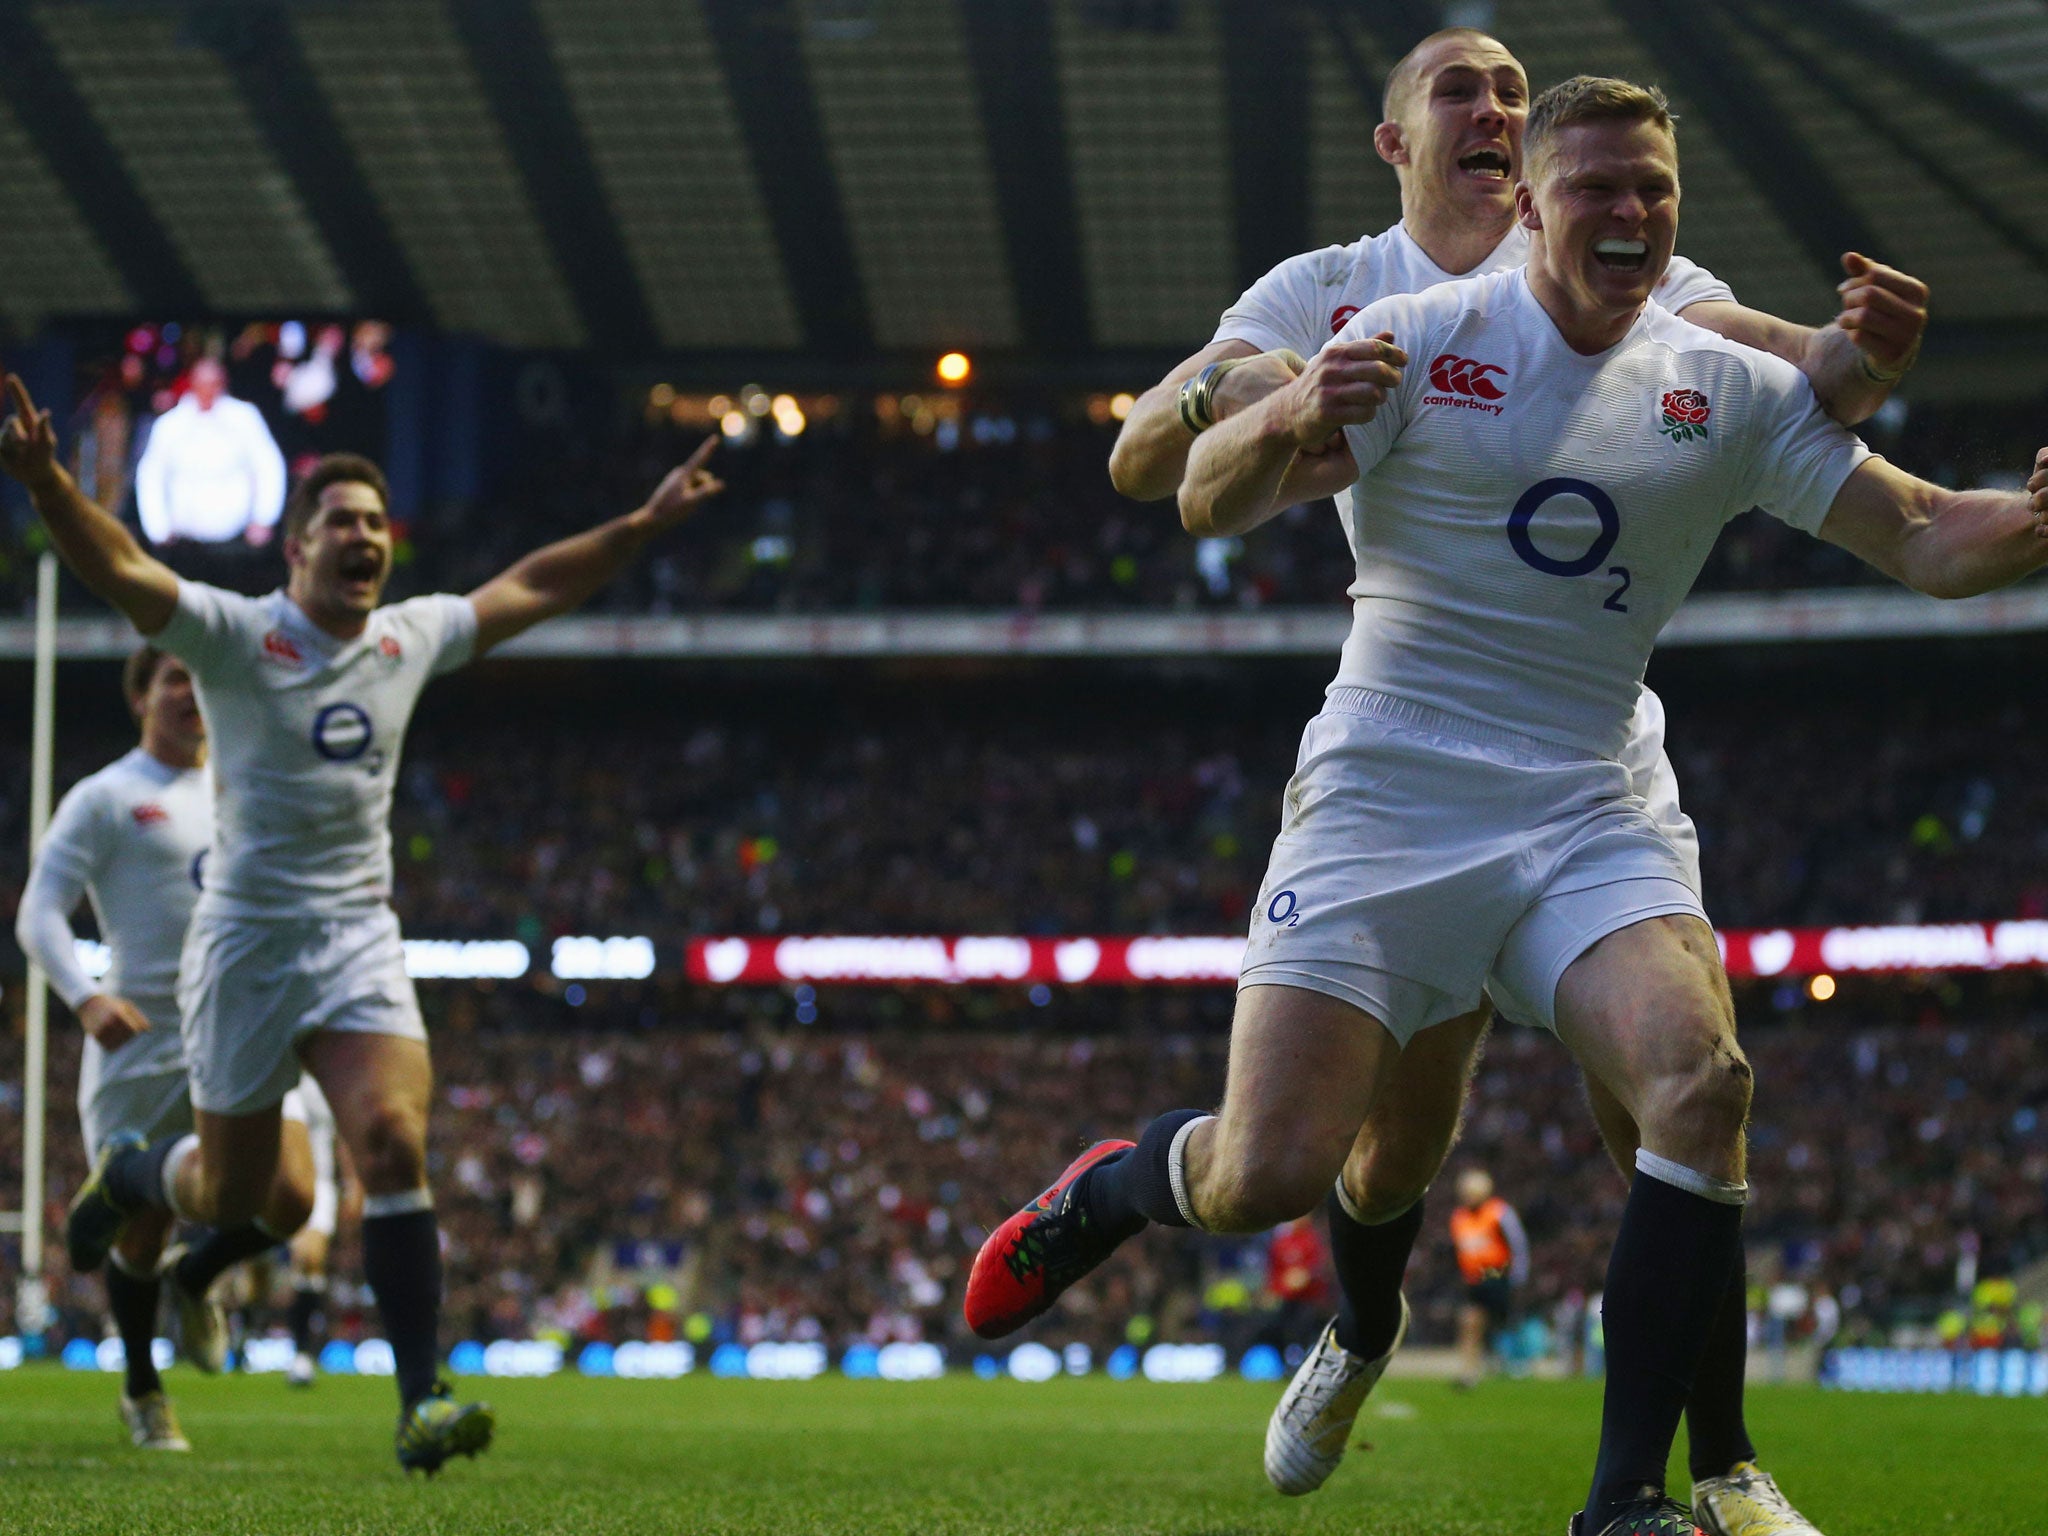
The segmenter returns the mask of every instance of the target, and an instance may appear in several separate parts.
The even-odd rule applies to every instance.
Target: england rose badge
[[[1689,441],[1695,438],[1705,439],[1708,435],[1707,423],[1711,412],[1707,397],[1698,390],[1683,389],[1666,392],[1661,399],[1662,424],[1658,430],[1675,442]]]

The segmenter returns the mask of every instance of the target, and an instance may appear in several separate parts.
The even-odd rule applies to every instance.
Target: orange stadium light
[[[964,352],[952,351],[941,356],[936,365],[936,375],[941,382],[949,387],[959,387],[967,382],[972,372],[972,361]]]

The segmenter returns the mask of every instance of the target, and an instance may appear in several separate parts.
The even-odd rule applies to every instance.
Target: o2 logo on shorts
[[[1517,556],[1539,572],[1571,579],[1596,572],[1612,552],[1621,534],[1621,517],[1611,497],[1591,482],[1560,476],[1537,483],[1523,494],[1510,514],[1507,526],[1509,541]],[[1560,496],[1574,496],[1591,506],[1599,522],[1599,531],[1581,555],[1566,559],[1550,555],[1536,545],[1530,527],[1541,507]],[[1626,566],[1608,566],[1606,574],[1622,582],[1602,606],[1607,610],[1628,613],[1628,606],[1621,601],[1633,580]]]
[[[340,763],[354,762],[368,751],[372,738],[371,720],[363,709],[353,703],[341,702],[322,707],[314,719],[311,736],[314,749],[328,761]]]
[[[1277,893],[1269,902],[1266,908],[1266,918],[1276,926],[1292,927],[1298,925],[1300,919],[1298,898],[1293,890],[1284,890]]]

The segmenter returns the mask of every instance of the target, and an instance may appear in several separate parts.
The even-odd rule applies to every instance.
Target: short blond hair
[[[1619,78],[1582,75],[1565,80],[1541,93],[1531,106],[1524,133],[1523,153],[1525,174],[1533,173],[1555,136],[1565,128],[1593,122],[1647,122],[1675,136],[1677,120],[1663,92],[1655,86],[1644,86]]]

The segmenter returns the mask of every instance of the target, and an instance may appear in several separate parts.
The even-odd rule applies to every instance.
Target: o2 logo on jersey
[[[1600,488],[1586,481],[1561,476],[1537,483],[1522,495],[1509,516],[1507,527],[1511,547],[1526,564],[1543,573],[1571,579],[1596,572],[1612,552],[1621,533],[1620,515],[1612,499]],[[1537,513],[1551,500],[1565,496],[1575,497],[1591,506],[1599,522],[1599,531],[1581,554],[1570,558],[1558,558],[1537,547],[1530,527]],[[1621,600],[1633,580],[1626,566],[1608,566],[1606,574],[1620,579],[1622,585],[1610,594],[1603,606],[1607,610],[1625,613],[1630,610]]]
[[[353,703],[341,702],[322,707],[314,719],[311,736],[313,746],[321,756],[331,762],[346,763],[362,758],[371,745],[372,729],[370,718],[363,709]]]
[[[1277,926],[1293,927],[1298,925],[1300,919],[1298,898],[1293,890],[1284,890],[1277,893],[1267,905],[1266,914],[1268,920]]]

